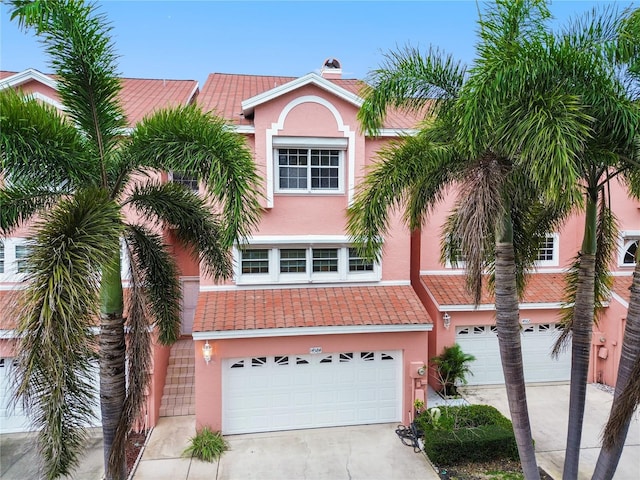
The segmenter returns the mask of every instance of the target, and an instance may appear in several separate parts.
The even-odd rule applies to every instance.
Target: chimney
[[[330,57],[324,61],[321,71],[321,76],[326,79],[333,80],[342,78],[342,71],[340,62],[336,59]]]

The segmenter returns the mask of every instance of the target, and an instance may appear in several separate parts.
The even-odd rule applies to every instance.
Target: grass
[[[183,451],[183,456],[192,456],[207,462],[213,462],[219,459],[222,454],[228,449],[228,444],[221,434],[220,432],[213,432],[210,428],[205,426],[197,432],[195,436],[190,439],[190,445]]]

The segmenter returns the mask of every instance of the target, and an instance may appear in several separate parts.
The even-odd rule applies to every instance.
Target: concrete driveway
[[[40,458],[36,449],[36,433],[0,434],[0,479],[5,480],[14,480],[37,479],[42,478]],[[89,437],[86,443],[86,448],[80,459],[80,464],[70,477],[60,477],[63,479],[101,480],[104,476],[103,461],[103,446],[101,428],[90,429]]]
[[[527,385],[527,400],[533,436],[536,442],[537,459],[539,464],[549,475],[558,480],[562,478],[568,421],[569,391],[569,384]],[[600,449],[600,436],[609,414],[613,397],[611,393],[601,390],[596,385],[590,384],[587,389],[586,406],[581,447],[579,479],[591,479]],[[637,411],[633,418],[615,478],[619,480],[635,480],[640,478],[640,419]],[[493,405],[510,419],[505,386],[494,387],[466,387],[464,395],[470,403]]]
[[[414,453],[413,449],[403,445],[395,433],[396,424],[371,425],[227,436],[230,448],[217,463],[207,463],[188,458],[181,458],[180,454],[194,434],[195,416],[161,418],[153,432],[134,476],[135,480],[190,479],[226,480],[231,479],[274,479],[291,480],[329,479],[333,480],[348,479],[431,479],[435,480],[439,478],[422,453]]]

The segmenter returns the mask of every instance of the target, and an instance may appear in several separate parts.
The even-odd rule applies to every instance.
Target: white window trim
[[[620,232],[618,243],[619,246],[618,251],[618,266],[627,268],[634,267],[634,264],[626,264],[623,262],[625,253],[630,244],[635,241],[640,241],[640,230],[631,230],[629,231],[624,231]]]
[[[555,233],[546,235],[546,238],[553,238],[553,256],[552,260],[543,260],[537,261],[533,264],[537,267],[555,267],[559,266],[559,234]]]
[[[381,280],[381,267],[378,261],[373,263],[373,271],[365,271],[349,272],[349,249],[353,245],[344,237],[329,236],[324,238],[302,236],[297,239],[306,239],[306,241],[296,241],[296,237],[284,238],[268,241],[269,237],[258,241],[254,240],[243,247],[247,249],[268,249],[269,274],[242,274],[242,262],[240,249],[235,246],[233,252],[235,263],[235,280],[237,285],[278,284],[340,283],[353,282],[377,282]],[[306,271],[302,273],[280,273],[280,249],[306,249]],[[338,249],[338,272],[313,272],[312,249]],[[336,241],[339,237],[342,241]],[[311,242],[310,238],[315,238]]]
[[[18,273],[17,269],[18,265],[18,260],[16,256],[16,247],[26,245],[26,238],[16,237],[2,239],[4,246],[4,272],[0,274],[0,282],[16,283],[25,281],[26,273]]]
[[[280,194],[305,195],[344,195],[344,175],[345,171],[344,167],[345,161],[344,162],[345,153],[343,149],[323,145],[319,146],[300,145],[294,147],[278,146],[274,148],[273,159],[274,157],[274,171],[275,193]],[[280,188],[279,163],[279,156],[277,152],[281,148],[288,149],[290,148],[309,151],[308,163],[305,167],[307,172],[307,187],[298,189],[294,188]],[[310,149],[327,150],[338,150],[339,154],[338,167],[320,166],[316,168],[338,168],[338,188],[334,189],[326,188],[312,188],[310,170],[315,167],[311,165]]]
[[[347,173],[346,190],[348,197],[348,205],[352,204],[355,188],[355,147],[356,131],[352,130],[349,126],[345,124],[340,113],[335,106],[325,99],[321,97],[313,95],[308,95],[296,98],[286,105],[281,112],[277,122],[273,123],[271,128],[265,130],[266,136],[266,166],[267,208],[273,208],[274,204],[275,177],[274,166],[274,150],[273,140],[284,127],[285,121],[289,113],[296,107],[305,103],[316,103],[321,105],[328,109],[334,117],[338,127],[338,131],[343,133],[343,137],[347,139],[348,145],[344,161],[344,167]]]

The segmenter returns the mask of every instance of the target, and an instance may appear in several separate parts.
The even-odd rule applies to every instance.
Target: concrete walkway
[[[535,440],[538,464],[556,480],[562,479],[568,420],[569,400],[569,384],[554,384],[542,385],[527,385],[527,401],[533,436]],[[600,449],[600,435],[609,415],[613,397],[611,393],[599,389],[596,385],[590,384],[587,388],[586,406],[581,447],[579,479],[591,479]],[[615,476],[616,480],[635,480],[640,478],[640,418],[637,412],[633,418],[618,468]],[[466,387],[464,395],[470,403],[493,405],[510,419],[505,386],[493,387]]]
[[[280,479],[284,480],[399,479],[406,480],[413,479],[438,480],[438,476],[423,454],[414,452],[412,448],[403,445],[395,433],[397,425],[391,424],[356,426],[228,436],[230,448],[217,463],[207,463],[194,459],[180,457],[182,452],[195,432],[195,416],[161,418],[153,432],[134,476],[134,480],[184,480],[207,479],[211,480]]]

